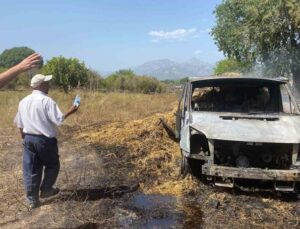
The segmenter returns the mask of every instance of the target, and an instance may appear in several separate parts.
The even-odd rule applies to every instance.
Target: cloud
[[[202,50],[195,50],[194,53],[195,55],[199,55],[203,53]]]
[[[158,42],[161,40],[183,40],[192,37],[197,37],[197,33],[196,35],[197,30],[196,28],[193,28],[189,29],[178,29],[171,31],[166,31],[162,30],[152,31],[149,32],[149,35],[155,39],[151,40],[154,42]]]

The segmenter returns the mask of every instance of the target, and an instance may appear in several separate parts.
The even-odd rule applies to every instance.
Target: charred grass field
[[[31,91],[0,91],[0,212],[0,228],[7,228],[299,228],[300,204],[293,197],[277,195],[273,193],[250,193],[216,188],[193,177],[189,176],[183,179],[179,176],[180,158],[179,146],[168,135],[158,120],[162,118],[174,127],[174,112],[178,95],[174,94],[160,94],[150,95],[123,93],[106,93],[75,91],[67,95],[57,91],[50,92],[50,96],[56,100],[62,111],[66,111],[75,95],[80,94],[82,98],[82,105],[78,113],[68,119],[59,129],[58,141],[60,150],[61,168],[57,184],[61,191],[58,196],[44,200],[40,208],[29,211],[25,203],[22,179],[22,143],[18,131],[12,123],[20,99]]]

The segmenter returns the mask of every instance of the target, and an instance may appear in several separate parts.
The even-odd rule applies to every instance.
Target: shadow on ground
[[[131,186],[126,186],[104,187],[87,189],[78,189],[74,190],[68,189],[61,190],[61,192],[57,197],[49,199],[44,202],[44,206],[58,200],[63,201],[68,201],[72,200],[81,202],[88,201],[94,201],[99,200],[105,198],[111,198],[111,199],[120,197],[127,193],[136,192],[139,188],[139,184],[136,184]]]

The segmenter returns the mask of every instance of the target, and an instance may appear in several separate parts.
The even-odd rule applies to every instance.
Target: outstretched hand
[[[72,105],[72,106],[64,115],[65,120],[67,117],[68,117],[72,114],[76,112],[78,110],[79,106]]]
[[[80,105],[76,106],[74,104],[71,108],[71,109],[73,113],[77,111]]]
[[[17,66],[21,72],[23,72],[29,70],[33,68],[39,68],[42,64],[42,58],[39,54],[35,53],[26,58],[17,65]]]

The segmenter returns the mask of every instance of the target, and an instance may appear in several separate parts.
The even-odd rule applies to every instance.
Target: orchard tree
[[[144,94],[153,93],[158,92],[156,93],[161,93],[163,89],[161,84],[156,78],[145,76],[140,76],[138,77],[137,78],[137,92],[144,93]]]
[[[212,30],[212,34],[220,50],[229,58],[234,58],[238,61],[250,62],[262,66],[265,75],[272,76],[292,76],[295,84],[299,89],[300,85],[300,7],[299,0],[224,0],[221,4],[217,6],[215,11],[216,19],[216,25]]]
[[[251,66],[251,63],[241,62],[243,61],[237,61],[237,60],[233,58],[228,58],[230,59],[225,59],[218,62],[215,67],[214,70],[214,74],[217,75],[221,75],[225,73],[235,72],[236,73],[243,73],[249,71]]]
[[[52,81],[55,86],[62,87],[65,92],[67,92],[72,88],[86,85],[88,81],[88,70],[83,62],[80,62],[78,59],[74,58],[65,58],[61,56],[59,57],[55,57],[53,58],[44,65],[42,72],[45,74],[49,74],[53,75],[53,79]]]
[[[105,79],[105,84],[108,90],[119,90],[123,91],[126,90],[133,91],[135,88],[135,75],[133,71],[132,70],[122,69],[124,70],[120,70],[112,74]]]
[[[153,93],[155,92],[159,93],[163,91],[163,87],[161,83],[156,79],[151,77],[145,76],[138,76],[131,70],[120,70],[112,74],[105,79],[105,85],[108,90],[115,90],[126,91],[142,93]]]
[[[34,53],[34,50],[31,49],[27,47],[15,47],[13,48],[4,50],[0,56],[0,67],[5,68],[9,68],[19,63],[25,58],[30,55]]]

